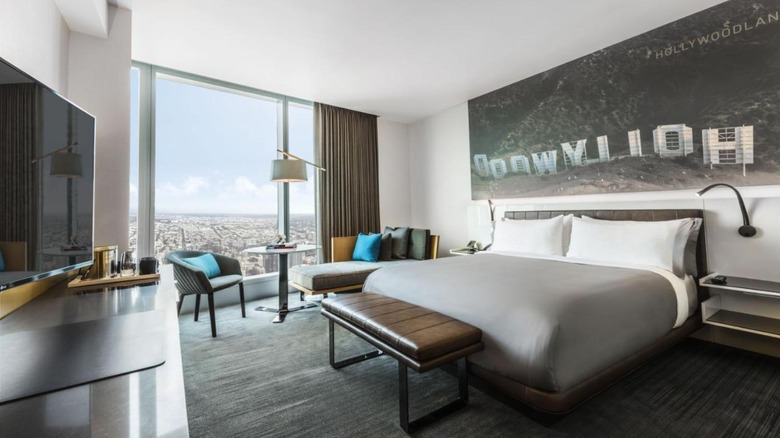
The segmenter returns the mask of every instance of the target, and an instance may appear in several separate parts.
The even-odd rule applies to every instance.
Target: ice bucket
[[[95,279],[110,277],[112,274],[112,266],[116,267],[117,259],[117,245],[108,245],[110,246],[95,247],[93,256],[94,256],[93,264],[86,278]]]

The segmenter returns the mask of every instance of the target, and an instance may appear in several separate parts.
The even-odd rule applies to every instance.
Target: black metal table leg
[[[254,310],[278,313],[274,319],[272,323],[283,323],[288,313],[309,308],[316,307],[315,303],[305,303],[299,306],[293,307],[288,306],[288,253],[278,253],[279,261],[279,270],[278,274],[279,278],[278,295],[278,308],[263,306],[259,306]]]

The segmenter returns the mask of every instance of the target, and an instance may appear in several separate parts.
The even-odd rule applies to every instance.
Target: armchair
[[[169,253],[166,257],[167,261],[173,264],[174,276],[179,296],[178,311],[180,313],[184,296],[189,295],[195,295],[196,300],[195,305],[194,320],[198,321],[201,294],[207,294],[212,337],[216,337],[216,326],[213,293],[237,285],[239,289],[242,317],[246,317],[243,279],[239,261],[223,255],[199,251],[183,250]],[[207,254],[213,255],[220,269],[220,275],[208,279],[206,272],[182,260],[183,259],[201,256]]]

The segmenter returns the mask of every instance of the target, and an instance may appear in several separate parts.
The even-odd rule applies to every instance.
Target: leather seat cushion
[[[482,333],[480,329],[432,310],[378,294],[365,292],[359,294],[345,295],[323,300],[322,308],[338,316],[375,336],[410,357],[418,361],[431,360],[480,342]]]

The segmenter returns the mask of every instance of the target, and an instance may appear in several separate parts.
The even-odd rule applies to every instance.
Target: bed
[[[529,226],[547,226],[574,217],[569,241],[563,244],[566,255],[508,251],[506,246],[476,256],[450,257],[382,269],[370,275],[364,286],[364,291],[382,294],[435,310],[478,327],[483,331],[484,351],[470,357],[471,373],[497,390],[538,410],[549,413],[566,413],[699,328],[698,306],[704,297],[691,273],[707,273],[701,210],[592,210],[588,211],[556,211],[506,212],[505,217],[511,226],[526,227],[522,246],[545,232],[528,233]],[[588,241],[602,230],[611,233],[623,232],[622,226],[666,228],[667,234],[682,226],[677,223],[698,224],[689,238],[679,232],[666,243],[674,245],[675,257],[688,263],[686,268],[658,263],[644,265],[624,255],[618,260],[598,260],[599,245]],[[631,245],[631,236],[614,241],[612,246]],[[636,253],[649,252],[644,247],[654,246],[648,239]],[[595,259],[581,256],[589,250],[592,245]],[[688,246],[686,255],[680,241]],[[497,224],[495,242],[499,241]],[[552,249],[562,244],[553,242]],[[501,242],[507,242],[504,232]]]

